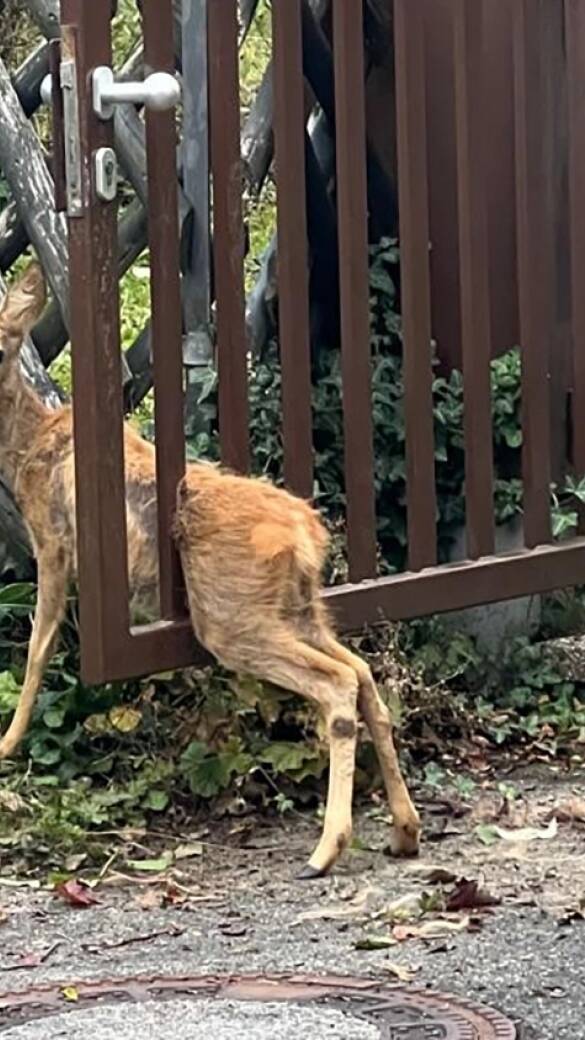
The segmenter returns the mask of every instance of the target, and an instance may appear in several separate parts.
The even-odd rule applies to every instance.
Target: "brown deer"
[[[329,539],[319,517],[307,503],[263,480],[236,476],[208,463],[190,464],[178,489],[175,532],[183,568],[193,629],[199,641],[226,668],[258,677],[308,698],[320,708],[326,721],[330,750],[329,788],[322,836],[301,877],[315,877],[327,872],[351,838],[352,796],[358,707],[376,746],[393,818],[391,849],[396,854],[413,854],[418,850],[419,820],[402,777],[393,741],[391,718],[366,664],[336,640],[320,597],[321,573]],[[76,525],[72,409],[48,410],[22,378],[18,355],[24,336],[41,314],[45,301],[45,286],[41,270],[35,263],[8,293],[0,310],[0,471],[12,488],[28,528],[38,566],[38,597],[23,688],[11,725],[0,742],[0,759],[12,754],[27,730],[39,688],[65,611],[67,592],[76,575]],[[157,605],[157,571],[155,457],[153,448],[126,425],[125,441],[129,571],[133,606],[145,613]]]

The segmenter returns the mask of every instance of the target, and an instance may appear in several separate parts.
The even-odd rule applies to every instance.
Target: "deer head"
[[[9,289],[0,308],[0,380],[4,379],[17,357],[25,335],[40,317],[46,302],[46,287],[41,267],[36,263],[32,263],[21,278]]]

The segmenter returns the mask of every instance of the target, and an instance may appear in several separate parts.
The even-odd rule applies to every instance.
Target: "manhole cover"
[[[422,990],[385,985],[372,981],[345,976],[212,976],[132,978],[32,988],[23,992],[0,994],[0,1033],[15,1040],[50,1040],[65,1036],[70,1040],[83,1040],[90,1035],[97,1040],[122,1040],[139,1036],[144,1040],[185,1040],[208,1037],[218,1040],[294,1040],[303,1035],[310,1040],[517,1040],[515,1026],[498,1012],[455,997]]]

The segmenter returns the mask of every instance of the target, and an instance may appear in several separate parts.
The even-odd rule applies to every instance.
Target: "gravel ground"
[[[396,982],[396,973],[408,968],[414,985],[443,990],[496,1007],[518,1023],[521,1040],[585,1040],[585,922],[578,908],[585,895],[584,828],[579,821],[560,822],[557,833],[544,838],[552,807],[574,802],[579,785],[553,779],[521,782],[523,796],[513,811],[522,816],[499,821],[516,835],[487,846],[477,840],[477,821],[486,819],[488,792],[460,819],[427,813],[428,842],[418,863],[391,863],[380,852],[364,851],[346,856],[333,877],[315,882],[296,883],[294,875],[315,835],[315,823],[299,819],[289,824],[256,824],[242,846],[242,824],[222,836],[221,847],[204,844],[203,852],[168,878],[130,883],[114,873],[97,889],[100,905],[77,911],[48,892],[0,888],[5,912],[0,953],[0,992],[22,990],[43,982],[69,986],[77,980],[156,974],[315,972],[358,975]],[[475,878],[503,902],[492,910],[472,915],[480,924],[426,942],[414,936],[385,949],[359,950],[355,944],[370,936],[391,936],[387,906],[398,896],[436,890],[430,879],[438,866],[460,877]],[[125,1007],[89,1009],[16,1027],[0,1017],[0,1031],[19,1040],[91,1036],[93,1040],[134,1037],[181,1040],[198,1034],[195,1006],[180,1000],[165,1004],[164,1032],[160,1024],[161,1009],[155,1002],[138,1009]],[[217,1001],[205,1008],[207,1033],[228,1040],[240,1036],[262,1040],[271,1032],[269,1005],[253,1020],[244,1020],[257,1009],[241,1004],[239,1023],[231,1009]],[[369,1025],[339,1033],[335,1018],[321,1024],[309,1019],[324,1009],[289,1006],[278,1025],[279,1040],[294,1036],[369,1039]],[[361,819],[357,829],[368,848],[383,841],[382,823]],[[156,906],[171,893],[175,906]],[[538,839],[524,828],[537,827]]]
[[[87,1040],[88,1036],[102,1040],[118,1040],[124,1036],[138,1037],[142,1040],[190,1040],[202,1034],[220,1040],[265,1040],[298,1040],[302,1036],[327,1040],[380,1040],[378,1028],[337,1011],[308,1006],[256,1003],[244,1004],[228,1001],[201,1000],[196,1003],[178,1000],[171,1003],[153,1001],[145,1006],[118,1007],[81,1011],[74,1016],[70,1014],[59,1015],[43,1022],[43,1037],[49,1040],[66,1037],[70,1040]],[[40,1040],[39,1025],[32,1023],[6,1031],[6,1040]]]

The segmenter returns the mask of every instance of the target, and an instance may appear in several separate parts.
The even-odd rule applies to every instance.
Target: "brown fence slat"
[[[245,473],[249,467],[249,446],[244,284],[243,277],[244,235],[241,198],[242,178],[240,151],[240,122],[237,0],[212,0],[208,8],[208,25],[210,144],[213,185],[214,275],[217,310],[217,351],[219,382],[219,419],[222,462]]]
[[[579,478],[585,477],[585,287],[584,283],[585,273],[585,134],[583,124],[585,108],[585,6],[581,0],[565,0],[567,56],[569,123],[569,177],[571,244],[573,386],[572,407],[572,450],[574,470]],[[580,523],[581,531],[585,530],[585,512],[581,510]]]
[[[421,4],[406,0],[394,0],[394,16],[400,233],[406,448],[408,540],[408,557],[410,570],[418,570],[436,563],[436,501],[433,417],[429,237],[428,175],[424,27]]]
[[[120,644],[128,629],[128,577],[123,457],[123,433],[117,265],[110,259],[116,256],[117,242],[116,206],[91,205],[87,183],[83,202],[84,216],[69,220],[69,245],[70,269],[83,291],[72,292],[70,308],[74,390],[73,401],[75,448],[82,674],[86,681],[100,681],[104,675],[108,650]],[[76,59],[82,155],[89,155],[113,143],[111,124],[99,121],[93,112],[89,72],[96,66],[110,63],[109,14],[101,4],[88,4],[83,0],[62,0],[63,35],[62,59]],[[119,379],[119,394],[110,392]]]
[[[146,111],[147,160],[149,181],[148,218],[151,270],[152,342],[154,378],[161,617],[166,618],[178,617],[186,612],[180,559],[171,533],[176,507],[177,486],[185,472],[185,451],[183,421],[182,329],[179,260],[178,203],[176,173],[176,131],[174,110],[164,112]],[[158,0],[143,0],[145,71],[174,72],[174,51],[172,3]],[[169,219],[169,214],[177,215],[177,219]]]
[[[333,31],[335,74],[337,176],[343,391],[347,533],[350,576],[353,582],[376,574],[376,527],[374,481],[369,312],[369,275],[368,262],[365,103],[363,38],[363,0],[337,0],[333,5]]]
[[[455,82],[457,137],[459,242],[462,349],[464,385],[465,489],[467,554],[471,558],[477,558],[494,552],[495,534],[493,487],[493,441],[491,399],[491,346],[487,209],[484,118],[484,75],[482,18],[484,13],[482,0],[470,5],[467,0],[455,0],[454,12],[455,46]]]
[[[520,334],[522,361],[523,473],[524,499],[524,533],[527,546],[531,547],[549,541],[551,537],[550,488],[551,461],[550,432],[549,353],[552,334],[552,296],[554,282],[552,260],[552,222],[546,170],[546,148],[547,104],[543,47],[543,20],[546,14],[547,0],[516,0],[514,34],[515,74],[516,168]]]
[[[305,110],[301,18],[301,0],[274,0],[273,10],[274,127],[278,218],[278,282],[279,338],[282,378],[282,396],[285,481],[290,489],[309,499],[313,492],[313,459],[309,317],[308,266],[305,167]]]

